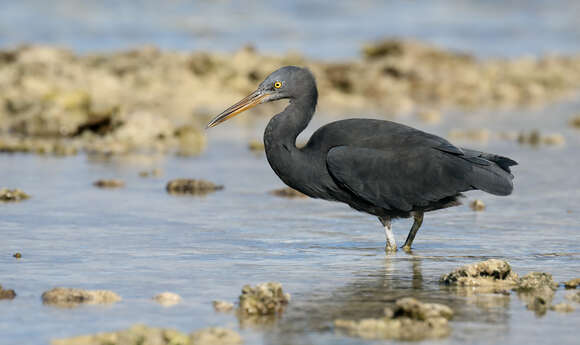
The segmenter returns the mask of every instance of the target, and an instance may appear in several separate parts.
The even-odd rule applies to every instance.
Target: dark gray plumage
[[[423,213],[457,205],[462,192],[478,189],[496,195],[509,195],[513,188],[510,166],[518,164],[509,158],[468,149],[459,148],[442,138],[395,122],[369,119],[352,119],[333,122],[318,129],[302,149],[298,149],[295,144],[296,138],[306,127],[314,114],[318,96],[314,76],[306,69],[288,65],[272,73],[261,83],[256,91],[219,115],[207,125],[212,127],[258,104],[280,99],[289,99],[290,103],[285,110],[272,118],[265,131],[264,140],[267,158],[273,170],[287,185],[313,198],[344,202],[353,208],[379,217],[384,226],[387,237],[387,248],[392,249],[396,248],[390,226],[390,219],[414,216],[415,222],[404,245],[409,250],[423,219]]]

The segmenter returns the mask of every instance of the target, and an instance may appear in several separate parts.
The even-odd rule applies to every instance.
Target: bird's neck
[[[307,126],[311,119],[315,111],[317,99],[317,92],[315,86],[311,92],[303,94],[301,98],[292,99],[284,111],[276,115],[269,121],[264,134],[264,141],[267,158],[270,165],[277,175],[288,185],[299,190],[300,181],[296,180],[301,173],[310,168],[311,163],[306,155],[296,147],[296,138]]]
[[[318,95],[315,86],[308,92],[303,93],[300,97],[291,99],[289,105],[280,113],[274,116],[269,122],[264,134],[264,142],[266,148],[270,147],[283,146],[288,150],[296,149],[295,143],[298,135],[306,128],[312,117],[315,111]]]

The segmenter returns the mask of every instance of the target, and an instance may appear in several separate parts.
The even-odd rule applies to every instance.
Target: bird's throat
[[[270,165],[279,177],[288,185],[293,186],[292,176],[299,176],[292,171],[303,169],[305,165],[309,164],[307,157],[296,146],[296,138],[308,125],[315,111],[317,95],[315,89],[313,93],[306,94],[297,99],[292,99],[284,111],[274,116],[269,122],[264,133],[264,141],[267,158]]]

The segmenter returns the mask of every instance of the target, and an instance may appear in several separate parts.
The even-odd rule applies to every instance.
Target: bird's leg
[[[397,247],[394,235],[391,228],[391,218],[389,217],[379,217],[379,219],[383,226],[384,226],[386,238],[386,246],[385,250],[389,252],[398,250],[397,249]]]
[[[413,213],[414,221],[414,222],[406,240],[402,248],[408,251],[411,249],[411,246],[416,235],[418,231],[422,224],[423,220],[424,212],[422,211],[417,211]]]

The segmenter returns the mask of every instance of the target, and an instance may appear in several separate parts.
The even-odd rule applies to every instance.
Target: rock
[[[574,292],[570,292],[565,295],[565,297],[566,299],[574,302],[580,303],[580,290]]]
[[[543,314],[549,307],[558,285],[554,281],[550,274],[542,272],[531,272],[520,278],[516,273],[512,271],[510,266],[506,261],[494,259],[464,266],[456,269],[450,273],[442,276],[440,280],[442,284],[464,287],[477,287],[480,292],[491,292],[496,293],[501,291],[506,288],[517,292],[518,296],[527,303],[529,309],[537,311],[539,314]]]
[[[308,197],[304,194],[290,187],[286,187],[286,188],[277,189],[270,192],[270,194],[275,195],[280,197],[293,198],[304,198]]]
[[[125,186],[125,185],[124,181],[117,179],[102,179],[94,182],[93,185],[100,188],[120,188]]]
[[[217,185],[209,181],[198,179],[176,179],[168,182],[166,186],[167,192],[171,194],[189,194],[202,195],[219,190],[224,189],[223,185]]]
[[[553,281],[551,274],[540,272],[531,272],[520,278],[517,287],[513,288],[517,293],[519,298],[527,303],[527,309],[534,310],[537,315],[544,315],[550,306],[558,285],[558,284]]]
[[[262,141],[254,140],[253,140],[248,143],[248,148],[250,151],[259,152],[263,152],[265,149],[264,143]]]
[[[435,110],[422,110],[417,113],[417,115],[422,122],[429,123],[433,124],[438,123],[441,121],[441,114],[439,111]]]
[[[543,272],[531,272],[520,278],[517,289],[520,291],[525,291],[540,290],[546,288],[552,291],[557,290],[558,284],[554,282],[551,274]]]
[[[13,257],[17,259],[18,259],[22,258],[22,254],[19,252],[17,252],[13,254]]]
[[[550,134],[543,137],[542,140],[543,144],[550,146],[560,146],[565,144],[565,139],[563,135],[558,133],[554,133],[556,134]]]
[[[137,344],[146,345],[235,345],[240,344],[244,341],[237,332],[228,329],[215,327],[203,329],[192,333],[188,335],[179,331],[171,329],[155,328],[142,325],[134,325],[131,328],[114,332],[100,333],[93,335],[88,335],[62,339],[52,340],[51,345],[133,345]]]
[[[0,138],[0,153],[33,153],[41,155],[68,156],[77,154],[79,144],[77,140],[71,139],[64,139],[25,137],[26,138],[19,137],[5,136]]]
[[[488,260],[463,266],[454,270],[451,273],[443,275],[440,279],[440,283],[448,285],[467,286],[496,286],[500,287],[517,285],[519,281],[518,275],[511,270],[511,267],[507,261],[495,259]]]
[[[569,123],[571,127],[575,128],[580,129],[580,115],[577,115],[571,119]]]
[[[573,289],[577,288],[580,284],[580,278],[575,278],[563,283],[566,289]]]
[[[492,259],[485,261],[464,266],[456,269],[450,273],[443,275],[440,279],[440,283],[459,287],[463,289],[470,286],[470,290],[460,290],[466,295],[474,295],[477,299],[480,293],[490,292],[493,293],[501,293],[509,296],[510,292],[507,289],[515,291],[520,299],[526,303],[528,309],[533,310],[539,315],[543,315],[549,309],[556,290],[558,286],[554,281],[551,274],[543,272],[531,272],[522,277],[518,277],[516,273],[512,271],[510,265],[504,260]]]
[[[351,336],[367,339],[391,339],[413,341],[445,337],[449,335],[451,330],[447,321],[453,317],[453,312],[449,307],[439,304],[422,303],[413,298],[405,298],[397,300],[394,308],[385,308],[385,316],[377,319],[369,318],[357,321],[341,319],[334,320],[335,328],[339,330],[344,331]]]
[[[2,285],[0,285],[0,300],[5,299],[9,299],[11,300],[15,298],[16,296],[16,294],[14,290],[12,289],[6,290],[2,288]]]
[[[200,154],[205,148],[206,144],[206,138],[204,133],[196,126],[189,125],[178,128],[174,133],[178,140],[178,149],[177,154],[181,156],[196,156]]]
[[[61,48],[31,45],[0,51],[0,61],[0,132],[42,141],[39,151],[51,154],[57,150],[64,154],[80,151],[109,155],[139,152],[175,152],[182,155],[198,154],[205,146],[205,136],[200,129],[210,116],[222,110],[224,99],[241,99],[265,76],[278,67],[288,64],[308,66],[314,73],[325,96],[320,98],[321,112],[343,114],[351,111],[369,108],[408,111],[420,106],[425,108],[534,105],[563,97],[580,86],[580,56],[549,56],[530,58],[482,60],[464,53],[447,50],[420,42],[390,39],[366,44],[360,58],[333,62],[318,61],[291,54],[283,56],[270,56],[251,49],[241,49],[234,54],[207,52],[188,53],[165,51],[150,47],[111,53],[77,54]],[[34,153],[36,144],[11,147]],[[255,109],[255,114],[270,114],[271,106]],[[437,115],[424,113],[423,120],[437,121]]]
[[[153,297],[154,300],[160,304],[167,307],[172,306],[177,304],[181,301],[181,297],[178,294],[170,292],[164,292],[158,294]]]
[[[72,288],[64,288],[58,287],[43,293],[42,296],[43,303],[63,307],[74,307],[83,304],[109,304],[117,302],[121,300],[121,297],[112,291],[104,290],[87,290]]]
[[[567,313],[572,312],[576,309],[573,306],[567,303],[560,303],[558,304],[552,305],[550,306],[550,310],[551,310],[562,313]]]
[[[15,202],[25,200],[30,198],[30,196],[19,189],[6,189],[2,188],[4,189],[0,189],[0,201],[5,202]]]
[[[474,211],[481,211],[485,210],[485,204],[480,200],[474,200],[469,204],[470,208]]]
[[[234,304],[226,301],[215,300],[217,301],[213,301],[212,304],[214,308],[215,311],[222,312],[228,312],[233,310],[234,308]]]
[[[442,317],[448,320],[453,317],[453,311],[445,305],[432,303],[422,303],[413,298],[403,298],[396,301],[395,308],[391,309],[392,313],[388,312],[384,312],[387,316],[396,317],[407,317],[411,319],[421,320],[424,321],[433,318]]]
[[[246,284],[242,289],[242,293],[239,297],[239,312],[244,315],[271,315],[281,313],[289,302],[290,298],[289,294],[283,292],[281,284],[276,282],[260,283],[254,287]]]

